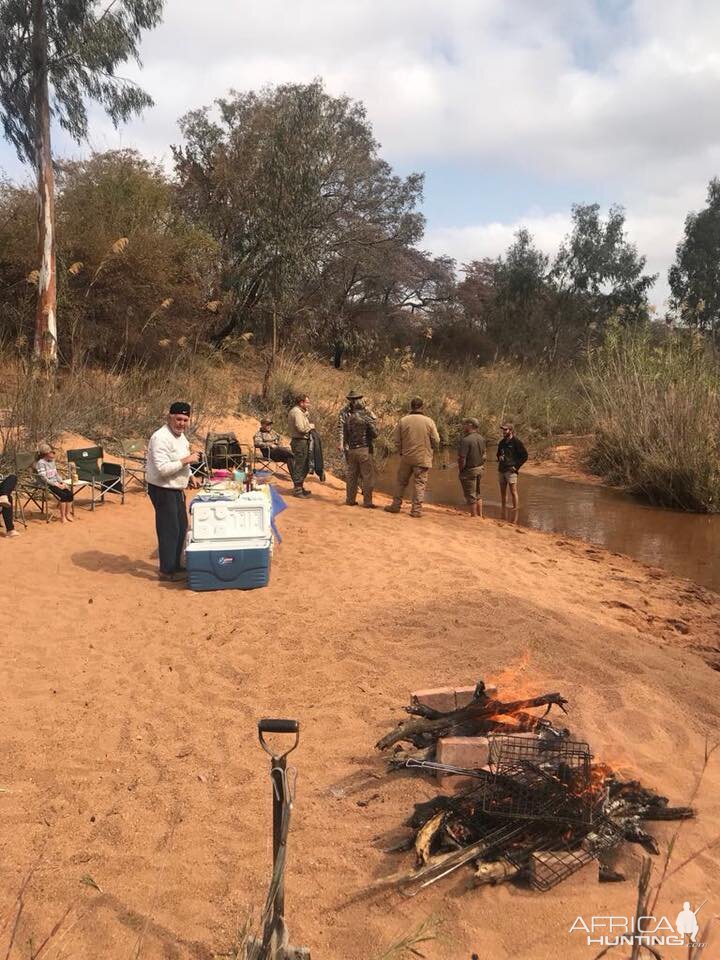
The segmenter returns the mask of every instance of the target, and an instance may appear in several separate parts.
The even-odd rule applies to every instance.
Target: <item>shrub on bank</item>
[[[720,511],[720,398],[717,362],[704,341],[684,331],[659,341],[648,332],[618,329],[610,332],[603,346],[592,354],[583,381],[595,434],[589,456],[592,468],[610,482],[622,486],[655,504],[691,511],[716,512]]]

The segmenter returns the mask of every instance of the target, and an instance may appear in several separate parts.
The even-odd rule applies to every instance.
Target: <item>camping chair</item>
[[[273,475],[279,474],[291,477],[289,466],[285,461],[278,461],[271,459],[269,446],[260,446],[256,444],[254,447],[253,462],[253,468],[256,473],[260,469],[266,471]]]
[[[134,439],[116,439],[122,458],[122,464],[127,485],[134,481],[145,491],[147,487],[146,474],[146,454],[147,442],[143,439],[132,438]]]
[[[25,515],[25,507],[32,503],[39,508],[42,517],[49,523],[51,519],[49,505],[49,491],[47,485],[37,474],[34,469],[36,454],[30,453],[17,452],[15,458],[15,472],[17,476],[17,483],[15,491],[15,501],[14,505],[15,519],[27,528],[27,521]]]
[[[247,463],[252,462],[252,450],[250,446],[238,442],[234,433],[209,433],[206,440],[205,458],[207,471],[211,474],[213,469],[223,469],[231,471],[235,469],[242,470],[246,468]]]
[[[103,447],[91,447],[70,450],[66,451],[68,465],[75,464],[76,474],[71,469],[70,474],[71,489],[74,494],[74,488],[78,481],[91,486],[91,510],[95,510],[96,496],[96,490],[100,495],[100,503],[104,502],[105,493],[118,493],[121,497],[121,503],[124,503],[124,469],[122,465],[103,461]]]

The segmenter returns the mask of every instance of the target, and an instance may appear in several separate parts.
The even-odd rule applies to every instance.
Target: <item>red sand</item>
[[[423,955],[438,960],[468,960],[472,952],[498,960],[589,960],[598,953],[568,929],[577,915],[632,913],[640,848],[627,857],[629,882],[610,886],[571,880],[545,895],[506,886],[473,890],[464,870],[408,900],[392,892],[365,901],[353,899],[369,882],[411,864],[411,857],[383,854],[383,838],[409,815],[413,803],[434,795],[430,781],[387,774],[372,744],[399,719],[411,688],[497,679],[501,696],[559,690],[570,700],[569,724],[601,757],[624,767],[678,803],[687,802],[702,763],[705,737],[718,738],[720,674],[705,662],[718,659],[720,597],[640,564],[579,543],[430,507],[422,521],[342,506],[342,486],[332,479],[305,502],[291,501],[278,522],[285,541],[276,550],[269,589],[196,595],[179,585],[157,583],[152,508],[140,492],[91,512],[79,504],[73,526],[33,521],[21,538],[0,542],[4,679],[0,737],[4,758],[0,788],[0,956],[14,935],[12,958],[28,958],[68,910],[69,914],[40,957],[115,960],[231,956],[236,930],[264,901],[270,866],[270,799],[266,758],[256,740],[256,720],[263,715],[296,716],[302,723],[302,743],[294,757],[299,773],[288,869],[287,912],[292,942],[311,946],[313,959],[372,960],[430,916],[438,918],[441,939],[422,946]],[[668,879],[657,909],[674,917],[685,901],[709,900],[700,917],[720,912],[720,845],[702,853]],[[670,869],[717,838],[720,819],[720,763],[717,753],[710,762],[696,802],[700,816],[683,827]],[[664,847],[673,824],[655,829]],[[15,930],[16,898],[22,888],[22,910]],[[80,882],[90,876],[102,892]]]

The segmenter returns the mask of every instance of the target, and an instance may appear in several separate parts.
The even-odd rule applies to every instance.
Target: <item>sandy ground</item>
[[[530,458],[523,468],[523,472],[530,475],[542,476],[593,485],[604,485],[602,479],[588,470],[585,460],[590,438],[586,437],[567,436],[559,439],[556,443],[537,451],[531,451]]]
[[[0,542],[2,581],[3,710],[0,714],[0,957],[28,958],[62,921],[39,956],[48,960],[232,957],[237,930],[264,899],[270,864],[270,795],[266,759],[256,740],[256,720],[269,714],[301,720],[302,742],[294,757],[299,772],[287,881],[287,914],[293,943],[311,945],[313,959],[378,960],[395,940],[433,917],[440,939],[422,945],[422,955],[437,960],[469,960],[472,953],[501,960],[590,960],[598,951],[568,929],[578,915],[632,913],[640,848],[624,857],[629,883],[600,886],[587,874],[543,895],[509,886],[472,890],[463,871],[408,900],[394,892],[359,901],[355,896],[376,878],[410,864],[410,856],[383,853],[387,837],[434,788],[428,780],[387,774],[372,744],[398,720],[412,688],[497,679],[502,697],[559,690],[570,700],[570,726],[602,756],[682,804],[692,795],[707,738],[718,737],[720,709],[719,637],[720,597],[640,564],[580,543],[430,507],[422,520],[344,507],[341,486],[332,479],[283,513],[269,588],[252,592],[191,593],[181,585],[157,583],[152,509],[140,491],[94,511],[79,505],[73,526],[33,521],[21,538]],[[706,901],[701,918],[720,913],[720,845],[703,850],[720,832],[720,755],[710,760],[696,800],[699,817],[683,827],[657,909],[675,917],[684,900]],[[658,825],[655,832],[665,846],[673,827]]]

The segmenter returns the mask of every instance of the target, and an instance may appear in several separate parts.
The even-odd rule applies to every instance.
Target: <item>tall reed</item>
[[[670,335],[659,343],[647,330],[634,330],[612,329],[603,346],[592,353],[582,379],[595,436],[589,453],[591,467],[602,476],[656,504],[690,511],[717,512],[720,508],[720,386],[718,364],[703,341],[685,332]]]

